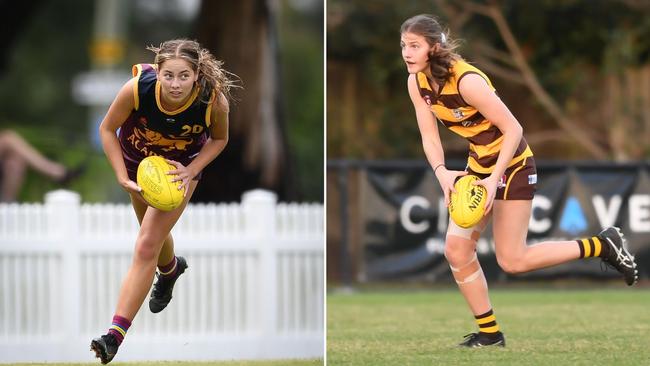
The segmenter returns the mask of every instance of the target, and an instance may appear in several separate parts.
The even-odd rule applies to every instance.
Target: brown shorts
[[[537,175],[534,157],[527,157],[520,162],[506,169],[504,174],[499,181],[497,185],[497,190],[495,199],[500,200],[532,200],[536,190],[537,184]],[[483,179],[489,175],[477,173],[467,168],[468,173]]]

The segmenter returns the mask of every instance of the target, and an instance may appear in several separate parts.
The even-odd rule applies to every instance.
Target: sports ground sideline
[[[309,366],[324,365],[323,359],[311,359],[309,360],[284,360],[262,361],[223,361],[219,362],[179,361],[157,362],[112,362],[108,365],[115,366],[201,366]],[[4,364],[0,363],[3,366],[89,366],[101,365],[98,359],[97,362],[91,363],[24,363]]]
[[[468,332],[476,332],[476,326],[464,300],[455,288],[395,290],[363,290],[352,293],[329,292],[327,299],[327,365],[334,365],[548,365],[650,365],[650,287],[627,288],[618,284],[612,287],[582,289],[534,288],[491,288],[491,300],[499,324],[506,337],[507,348],[493,349],[461,349],[456,346]]]

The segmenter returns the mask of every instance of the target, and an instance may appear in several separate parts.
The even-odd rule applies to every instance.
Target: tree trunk
[[[9,60],[14,42],[18,37],[34,15],[38,13],[43,0],[26,1],[18,2],[6,0],[0,2],[0,18],[3,25],[0,34],[0,76],[5,70],[6,65]]]
[[[280,93],[279,57],[277,31],[274,23],[276,18],[276,2],[272,0],[241,0],[228,2],[206,1],[202,2],[196,33],[198,41],[224,63],[225,69],[239,76],[243,88],[232,91],[235,98],[231,103],[229,144],[221,155],[204,170],[204,183],[198,186],[193,201],[232,201],[239,200],[243,192],[255,188],[264,188],[276,192],[281,200],[294,200],[298,198],[289,161],[288,146],[282,119]]]
[[[620,71],[620,74],[612,74],[605,77],[607,93],[603,99],[602,104],[603,115],[605,119],[606,127],[609,131],[608,135],[614,152],[614,156],[617,161],[637,160],[646,158],[648,154],[647,139],[650,133],[650,110],[648,106],[650,102],[650,66],[643,66],[636,68],[626,68]]]

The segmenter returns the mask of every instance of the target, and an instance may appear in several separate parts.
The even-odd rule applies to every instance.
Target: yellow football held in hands
[[[170,211],[178,207],[183,202],[184,190],[179,190],[178,187],[181,182],[170,182],[176,175],[167,175],[168,171],[177,169],[172,165],[167,163],[163,157],[157,156],[149,156],[142,160],[138,166],[137,175],[137,183],[142,189],[142,196],[151,206],[164,211]]]
[[[472,182],[480,180],[478,177],[471,175],[465,175],[456,181],[454,187],[457,193],[452,193],[450,198],[449,213],[452,220],[459,226],[463,228],[468,228],[473,226],[480,222],[484,215],[487,196],[487,191],[483,186],[477,185],[472,185]]]

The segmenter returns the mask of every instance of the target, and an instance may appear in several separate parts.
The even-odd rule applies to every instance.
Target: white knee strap
[[[450,264],[450,267],[453,272],[459,272],[464,268],[468,266],[473,262],[478,260],[476,252],[474,252],[473,255],[473,257],[466,263],[461,266],[457,267],[455,267]]]
[[[447,231],[447,235],[452,235],[456,236],[476,242],[480,237],[481,234],[485,228],[485,223],[482,221],[475,225],[471,227],[467,228],[463,228],[459,226],[450,219]]]
[[[463,265],[459,267],[455,267],[450,264],[450,268],[452,271],[455,280],[459,285],[469,283],[477,279],[482,273],[482,268],[480,267],[480,263],[478,263],[478,258],[475,252],[473,256],[469,261]],[[476,261],[476,263],[478,268],[472,273],[466,277],[460,280],[456,277],[461,270],[469,266]]]
[[[481,276],[482,270],[475,251],[474,251],[472,258],[466,263],[458,267],[450,266],[454,278],[459,285],[469,283],[475,280]],[[474,242],[475,245],[487,224],[488,220],[484,218],[477,224],[468,228],[463,228],[457,225],[453,220],[449,220],[447,235],[456,236]],[[461,279],[456,276],[460,276],[460,271],[469,266],[476,262],[477,269],[466,277]]]
[[[469,283],[477,279],[482,274],[482,270],[480,266],[476,271],[463,280],[459,281],[460,280],[456,280],[456,283],[460,285]]]
[[[452,221],[450,219],[449,227],[448,225],[447,235],[452,235],[460,237],[464,239],[466,239],[471,240],[474,229],[473,227],[467,228],[463,228],[459,226]]]

